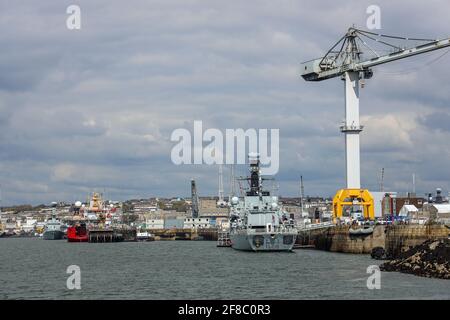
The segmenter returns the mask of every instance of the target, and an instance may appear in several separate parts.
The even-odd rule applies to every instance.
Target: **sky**
[[[218,190],[218,167],[205,165],[174,165],[170,157],[174,142],[170,141],[171,132],[180,127],[192,131],[194,119],[202,121],[204,128],[280,129],[280,170],[276,176],[278,193],[283,196],[298,196],[300,175],[303,175],[306,195],[330,196],[345,185],[345,145],[339,126],[344,117],[344,83],[338,78],[320,82],[306,82],[300,76],[300,62],[323,56],[351,25],[366,29],[367,7],[374,4],[381,8],[381,34],[440,39],[450,36],[449,2],[445,0],[415,1],[284,1],[144,0],[124,1],[102,0],[40,1],[0,0],[0,180],[3,205],[84,200],[92,190],[103,192],[107,198],[118,200],[134,198],[190,196],[190,178],[196,179],[200,196],[216,195]],[[381,168],[385,170],[384,189],[402,193],[412,191],[412,173],[416,176],[416,193],[432,192],[439,186],[447,194],[450,189],[450,88],[448,79],[450,58],[443,50],[376,67],[373,76],[361,90],[360,115],[364,130],[361,135],[361,182],[364,187],[378,192]],[[73,4],[81,7],[81,30],[69,30],[66,25],[68,6]],[[229,192],[229,167],[224,168],[225,194]],[[245,168],[238,167],[238,174],[245,174]]]

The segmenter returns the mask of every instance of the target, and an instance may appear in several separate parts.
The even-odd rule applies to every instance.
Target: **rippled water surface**
[[[297,250],[292,253],[256,253],[236,251],[230,248],[217,248],[213,241],[170,241],[131,243],[127,242],[99,244],[87,243],[68,243],[64,240],[52,241],[30,238],[0,239],[0,299],[393,299],[450,299],[450,281],[424,278],[398,273],[381,273],[381,290],[369,290],[366,285],[368,265],[380,264],[366,255],[353,255],[310,250]],[[81,290],[68,290],[66,286],[67,275],[66,270],[69,265],[78,265],[81,270]]]

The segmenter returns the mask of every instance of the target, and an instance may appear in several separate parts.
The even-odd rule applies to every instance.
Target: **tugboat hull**
[[[72,226],[67,229],[67,238],[68,242],[88,242],[88,235],[87,230],[85,225],[81,225],[83,226]]]
[[[75,237],[68,238],[68,242],[88,242],[88,236],[86,235],[87,236]]]

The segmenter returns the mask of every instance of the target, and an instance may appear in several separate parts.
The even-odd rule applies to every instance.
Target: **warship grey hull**
[[[46,240],[59,240],[63,239],[64,234],[62,231],[56,230],[52,230],[48,231],[45,231],[43,235],[43,239]]]
[[[231,233],[230,235],[231,245],[233,249],[247,251],[292,251],[296,238],[296,233],[268,233],[248,234],[244,232],[237,233]]]

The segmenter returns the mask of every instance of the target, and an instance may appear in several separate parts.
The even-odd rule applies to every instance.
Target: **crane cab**
[[[317,81],[318,76],[321,70],[320,65],[320,61],[323,59],[322,58],[316,59],[305,62],[301,64],[301,76],[307,81]]]

